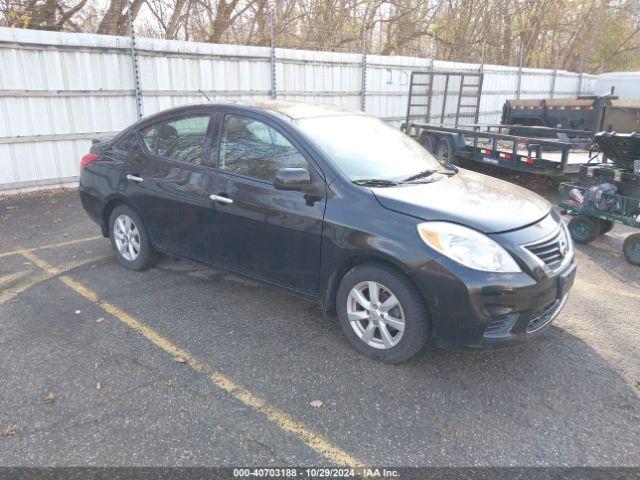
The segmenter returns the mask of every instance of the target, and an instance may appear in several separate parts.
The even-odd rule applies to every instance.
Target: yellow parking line
[[[101,236],[93,236],[91,237],[86,237],[78,239],[55,243],[36,247],[30,248],[22,248],[11,251],[5,252],[0,253],[0,258],[8,256],[21,254],[26,251],[27,252],[31,252],[49,249],[61,247],[90,241],[105,238]]]
[[[333,444],[324,437],[280,410],[268,404],[268,402],[236,383],[230,378],[194,357],[188,352],[177,346],[147,325],[139,321],[120,308],[100,298],[98,294],[67,275],[57,277],[66,285],[85,299],[100,306],[103,310],[143,336],[155,345],[171,355],[182,357],[193,370],[204,375],[217,387],[227,392],[236,399],[253,410],[262,414],[271,422],[282,430],[297,437],[315,451],[337,465],[353,467],[362,467],[364,463]],[[35,255],[32,251],[25,250],[20,253],[46,272],[53,275],[58,273],[57,269]]]
[[[29,278],[10,289],[0,292],[0,305],[5,303],[11,300],[21,293],[32,287],[37,284],[50,278],[53,276],[45,272],[30,278]]]
[[[26,279],[14,286],[3,291],[0,291],[0,305],[9,301],[30,288],[55,276],[73,269],[88,263],[96,261],[108,257],[106,256],[100,256],[87,259],[77,260],[69,262],[54,268],[53,267],[38,275]],[[29,251],[19,252],[25,256],[29,255]]]
[[[29,270],[24,270],[22,271],[17,271],[4,276],[0,277],[0,287],[1,287],[6,284],[8,284],[16,280],[17,279],[26,275],[29,273]]]

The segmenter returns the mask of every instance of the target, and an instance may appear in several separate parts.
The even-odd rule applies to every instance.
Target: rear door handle
[[[214,201],[226,204],[232,204],[233,202],[234,201],[230,198],[225,196],[211,194],[210,196],[209,194],[209,198]]]
[[[126,175],[126,179],[135,183],[138,183],[143,182],[143,178],[136,175],[128,174]]]

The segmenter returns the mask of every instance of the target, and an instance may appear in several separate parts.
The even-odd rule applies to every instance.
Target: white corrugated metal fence
[[[57,186],[71,186],[77,182],[79,159],[89,149],[91,137],[117,132],[137,119],[129,38],[121,37],[0,28],[0,194]],[[141,38],[137,42],[140,68],[143,110],[146,115],[174,106],[205,101],[200,89],[215,102],[248,99],[269,99],[271,95],[271,50],[267,47],[234,46]],[[330,103],[360,109],[362,95],[362,55],[356,54],[277,49],[275,57],[276,91],[278,99]],[[414,70],[426,70],[431,63],[427,58],[389,57],[368,55],[366,59],[366,112],[398,124],[406,113],[410,72]],[[503,101],[515,97],[518,86],[518,67],[483,65],[484,79],[480,123],[499,122]],[[523,68],[521,78],[521,98],[549,97],[553,90],[556,97],[576,96],[581,76],[571,72]],[[435,61],[433,69],[477,71],[481,65]],[[581,93],[593,91],[594,77],[583,75]],[[436,112],[441,106],[436,94],[433,107]]]

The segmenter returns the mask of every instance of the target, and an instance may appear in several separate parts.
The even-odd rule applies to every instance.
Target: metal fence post
[[[361,82],[362,86],[361,95],[361,110],[364,111],[366,110],[366,100],[367,78],[367,37],[366,18],[367,14],[366,9],[363,17],[362,40],[362,58],[361,65],[362,75]]]
[[[578,98],[581,94],[583,80],[584,68],[584,55],[582,55],[580,63],[580,69],[577,93]]]
[[[556,85],[557,73],[558,54],[556,51],[556,54],[554,58],[554,66],[552,74],[550,92],[550,98],[554,99]]]
[[[516,98],[520,100],[521,94],[522,77],[522,73],[524,58],[524,43],[521,37],[520,43],[520,47],[519,64],[517,80]]]
[[[134,86],[137,118],[142,118],[143,114],[142,99],[142,95],[140,81],[140,74],[137,51],[136,48],[135,35],[132,14],[132,1],[128,1],[127,15],[130,41],[130,52],[131,56]]]
[[[433,71],[434,69],[435,44],[435,33],[434,35],[433,29],[431,29],[430,50],[429,70]]]
[[[271,76],[270,95],[272,100],[276,100],[277,96],[276,69],[275,42],[275,9],[273,4],[269,1],[270,21],[270,70]]]

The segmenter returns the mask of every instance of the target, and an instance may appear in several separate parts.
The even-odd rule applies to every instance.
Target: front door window
[[[308,169],[308,164],[306,160],[290,142],[276,130],[262,122],[252,118],[233,115],[225,115],[220,149],[219,168],[222,170],[259,180],[271,182],[278,168],[295,167]]]

